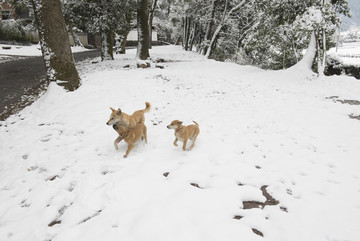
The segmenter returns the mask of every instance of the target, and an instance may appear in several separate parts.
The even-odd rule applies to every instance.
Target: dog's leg
[[[192,143],[188,150],[191,151],[193,149],[197,136],[195,136],[191,139],[192,141]]]
[[[122,139],[120,135],[114,142],[114,146],[117,151],[118,149],[118,144]]]
[[[144,133],[145,143],[147,144],[148,143],[147,138],[147,130],[145,126]]]
[[[177,143],[178,139],[176,137],[175,140],[173,144],[175,145],[173,146],[178,146]]]
[[[129,143],[128,148],[125,155],[123,157],[125,158],[129,155],[130,151],[134,148],[134,144],[130,144]]]
[[[187,151],[186,150],[187,139],[186,138],[183,142],[183,148],[182,146],[183,151]]]

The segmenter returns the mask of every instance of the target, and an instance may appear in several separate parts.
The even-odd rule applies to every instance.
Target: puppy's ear
[[[121,113],[122,113],[120,108],[118,108],[117,112],[117,116],[118,114],[120,117]]]
[[[178,121],[178,124],[182,124],[183,122],[182,121]]]
[[[111,107],[110,108],[112,112],[116,112],[116,110]]]

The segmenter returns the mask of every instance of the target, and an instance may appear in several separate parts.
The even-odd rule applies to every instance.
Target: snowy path
[[[205,60],[196,54],[184,52],[176,47],[159,47],[153,49],[151,56],[172,61],[160,64],[165,69],[128,69],[121,66],[134,63],[134,50],[116,61],[82,66],[83,86],[70,94],[51,84],[49,91],[31,106],[0,124],[0,240],[53,240],[123,240],[130,241],[157,240],[201,241],[262,240],[286,241],[295,240],[360,240],[360,232],[357,224],[360,217],[360,144],[359,140],[360,122],[347,116],[360,114],[360,106],[343,104],[335,100],[359,100],[360,82],[348,77],[315,78],[309,74],[292,71],[265,71],[251,67]],[[110,114],[109,107],[118,108],[129,114],[144,107],[145,100],[153,104],[150,113],[145,113],[149,144],[138,143],[127,159],[122,158],[127,146],[122,141],[117,152],[112,143],[117,136],[113,129],[105,124]],[[199,123],[201,132],[192,152],[183,152],[180,147],[173,147],[174,133],[165,127],[174,119],[182,120],[187,126],[194,120]],[[247,201],[262,203],[267,201],[261,189],[264,185],[269,194],[278,201],[276,205],[247,209]]]

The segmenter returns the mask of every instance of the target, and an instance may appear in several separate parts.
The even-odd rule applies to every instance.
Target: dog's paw
[[[123,157],[123,158],[127,158],[127,157],[126,153]]]
[[[174,143],[173,142],[174,146],[178,146],[178,144]]]
[[[115,150],[118,150],[118,146],[116,145],[114,145]]]

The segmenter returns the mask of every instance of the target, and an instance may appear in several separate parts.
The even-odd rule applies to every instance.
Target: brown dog
[[[129,129],[121,126],[113,125],[113,128],[118,132],[119,136],[114,142],[114,146],[117,151],[118,147],[118,143],[122,140],[124,140],[128,145],[128,147],[126,153],[123,157],[125,158],[129,155],[130,151],[134,148],[134,144],[140,140],[145,140],[146,145],[147,143],[147,129],[143,122],[139,123],[138,123],[136,127],[132,129]]]
[[[167,127],[169,129],[173,129],[175,130],[174,134],[176,138],[173,144],[178,147],[177,142],[178,140],[183,141],[183,146],[182,148],[185,152],[187,141],[188,139],[192,140],[192,143],[188,150],[191,151],[194,146],[196,139],[200,132],[199,125],[194,121],[193,121],[196,125],[183,126],[181,121],[177,120],[173,120]]]
[[[135,128],[138,123],[146,121],[145,120],[144,113],[146,113],[150,111],[151,106],[149,102],[145,102],[146,108],[142,110],[135,111],[132,115],[129,115],[121,111],[121,109],[116,110],[110,107],[110,108],[112,112],[109,120],[106,125],[115,125],[120,126],[131,129]]]

